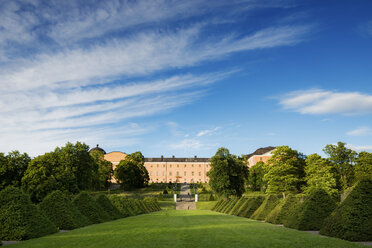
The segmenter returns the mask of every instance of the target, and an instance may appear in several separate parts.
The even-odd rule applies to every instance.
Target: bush
[[[168,190],[166,189],[164,189],[162,194],[168,194]]]
[[[71,230],[80,227],[92,224],[77,208],[63,192],[59,190],[55,190],[46,197],[43,200],[39,205],[39,207],[46,215],[55,225],[57,227],[62,230]]]
[[[229,199],[223,199],[221,203],[216,209],[217,212],[222,212],[222,211],[227,204],[229,203]]]
[[[215,199],[213,195],[214,194],[210,194],[208,201],[214,201]]]
[[[163,193],[159,193],[158,199],[159,201],[163,201],[164,200]]]
[[[288,217],[291,212],[301,203],[299,198],[294,195],[290,194],[277,205],[269,214],[266,218],[265,221],[270,223],[277,224],[283,224],[284,222]]]
[[[115,195],[111,195],[110,194],[109,199],[114,206],[120,211],[123,217],[127,217],[132,215],[130,211],[128,209],[126,205],[125,198],[126,197],[122,197]]]
[[[302,204],[300,204],[292,211],[287,219],[283,223],[285,227],[294,228],[300,230],[318,230],[321,228],[326,217],[328,217],[336,207],[336,201],[323,189],[316,189],[311,191],[309,195]]]
[[[152,212],[161,210],[161,209],[156,199],[151,197],[145,197],[143,201],[148,207],[151,211]]]
[[[238,216],[240,216],[250,218],[255,211],[259,208],[265,199],[263,196],[255,196],[257,197],[248,198],[242,205],[238,212]]]
[[[223,212],[224,213],[229,214],[229,213],[231,210],[235,205],[239,199],[235,198],[234,199],[230,199],[230,201],[228,205]]]
[[[336,237],[352,241],[372,241],[372,179],[362,179],[354,188],[346,198],[325,221],[323,226],[320,231],[321,234],[329,236]]]
[[[228,207],[231,202],[231,199],[227,198],[226,200],[225,198],[225,204],[221,205],[220,207],[220,211],[219,212],[223,213],[227,207]]]
[[[58,230],[54,224],[33,204],[31,202],[29,196],[23,193],[17,188],[10,186],[0,192],[0,240],[24,240],[39,237],[57,232]]]
[[[92,223],[97,224],[95,223],[100,223],[111,220],[109,215],[89,194],[85,192],[81,192],[74,198],[73,202],[80,212],[88,218]]]
[[[279,198],[275,195],[268,195],[263,202],[251,216],[250,218],[258,220],[264,220],[268,214],[272,211],[279,202]]]
[[[115,220],[121,218],[123,218],[123,216],[121,213],[112,203],[105,195],[101,194],[96,198],[96,201],[108,214],[111,220]]]
[[[237,212],[237,211],[241,206],[244,202],[245,198],[242,197],[240,198],[239,199],[230,211],[229,214],[234,215],[236,214],[233,214]]]
[[[219,207],[223,202],[223,200],[221,197],[212,208],[211,210],[213,211],[217,211],[217,207],[218,209]]]

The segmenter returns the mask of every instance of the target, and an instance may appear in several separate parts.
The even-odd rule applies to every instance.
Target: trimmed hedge
[[[242,197],[240,198],[239,199],[234,206],[230,211],[229,214],[233,215],[237,215],[234,213],[236,213],[244,202],[245,198]]]
[[[235,199],[230,199],[229,203],[224,210],[223,213],[229,214],[229,213],[233,207],[234,207],[238,200],[239,199],[233,198]]]
[[[111,219],[107,212],[86,192],[81,192],[74,198],[73,202],[80,212],[88,218],[93,224],[105,222],[111,220]]]
[[[155,198],[151,197],[145,197],[143,201],[148,207],[149,208],[151,212],[158,211],[162,210],[161,209],[159,205],[157,200]]]
[[[252,214],[260,207],[265,199],[263,196],[255,196],[257,197],[248,198],[246,202],[242,205],[240,210],[239,211],[238,216],[244,217],[251,218]]]
[[[58,231],[57,227],[32,203],[28,195],[22,193],[19,189],[12,186],[9,186],[0,192],[0,240],[24,240],[43,236],[54,233]]]
[[[223,210],[229,202],[229,199],[223,199],[223,201],[216,210],[218,212],[222,212]]]
[[[294,195],[290,194],[277,205],[268,215],[265,220],[267,222],[275,224],[283,224],[283,223],[288,217],[291,212],[301,203],[300,198],[299,198]]]
[[[323,226],[320,231],[320,234],[344,239],[352,241],[372,241],[372,179],[362,179],[354,188],[346,198],[325,221]]]
[[[328,217],[337,206],[336,202],[325,190],[321,189],[316,189],[311,191],[309,195],[302,204],[299,204],[290,214],[288,218],[283,223],[285,227],[294,228],[300,230],[318,230],[321,228],[326,217]]]
[[[115,220],[121,218],[123,218],[123,216],[121,213],[112,203],[105,195],[101,194],[96,198],[96,201],[108,214],[110,218],[110,219]]]
[[[279,198],[275,195],[268,195],[265,199],[261,205],[250,217],[250,218],[258,220],[264,220],[268,214],[272,211],[279,202]]]
[[[125,202],[125,197],[121,197],[116,195],[111,195],[110,194],[109,199],[114,206],[120,211],[123,216],[123,217],[127,217],[132,215],[127,207],[126,200]]]
[[[218,211],[217,210],[222,203],[223,203],[224,199],[220,198],[216,203],[215,206],[210,210],[214,211]]]
[[[62,191],[57,190],[52,192],[46,197],[43,200],[39,205],[39,207],[46,215],[55,225],[57,227],[62,230],[71,230],[79,227],[86,226],[92,224],[78,209]]]

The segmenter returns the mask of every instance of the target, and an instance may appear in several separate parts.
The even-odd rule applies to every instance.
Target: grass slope
[[[261,247],[279,248],[286,247],[296,247],[307,248],[314,247],[341,248],[366,247],[363,245],[357,244],[338,239],[325,237],[285,228],[244,218],[203,210],[168,210],[126,218],[73,230],[65,233],[60,233],[12,245],[12,248],[33,247],[63,248],[86,247],[112,248],[127,247],[135,248],[160,247],[165,248],[196,247],[200,248],[207,247],[221,248],[223,247],[236,248],[250,247],[254,248]]]

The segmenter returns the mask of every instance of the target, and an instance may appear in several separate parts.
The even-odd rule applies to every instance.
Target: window
[[[165,176],[165,172],[163,171],[162,175]]]
[[[192,167],[194,167],[194,164],[192,164]]]
[[[184,176],[186,176],[186,171],[184,171]]]
[[[186,169],[186,164],[184,166]]]
[[[165,164],[164,163],[163,168],[165,168]]]
[[[170,163],[169,167],[172,168],[172,165]]]
[[[152,170],[150,173],[151,177],[153,174]]]
[[[157,164],[157,168],[159,168],[159,164]]]
[[[158,170],[156,173],[156,176],[158,176]]]
[[[178,172],[177,170],[176,175],[179,176],[179,171]]]
[[[169,176],[172,176],[172,172],[169,172]]]
[[[200,163],[199,165],[199,169],[201,167]]]
[[[177,163],[177,168],[179,168],[179,165]]]
[[[192,176],[194,176],[194,172],[192,172]]]
[[[199,172],[199,176],[201,176],[201,172]]]

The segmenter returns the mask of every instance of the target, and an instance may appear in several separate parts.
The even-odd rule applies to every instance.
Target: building
[[[253,153],[247,155],[248,161],[248,166],[249,168],[256,164],[256,163],[261,161],[265,163],[272,157],[272,152],[277,148],[275,147],[270,146],[258,149]]]

